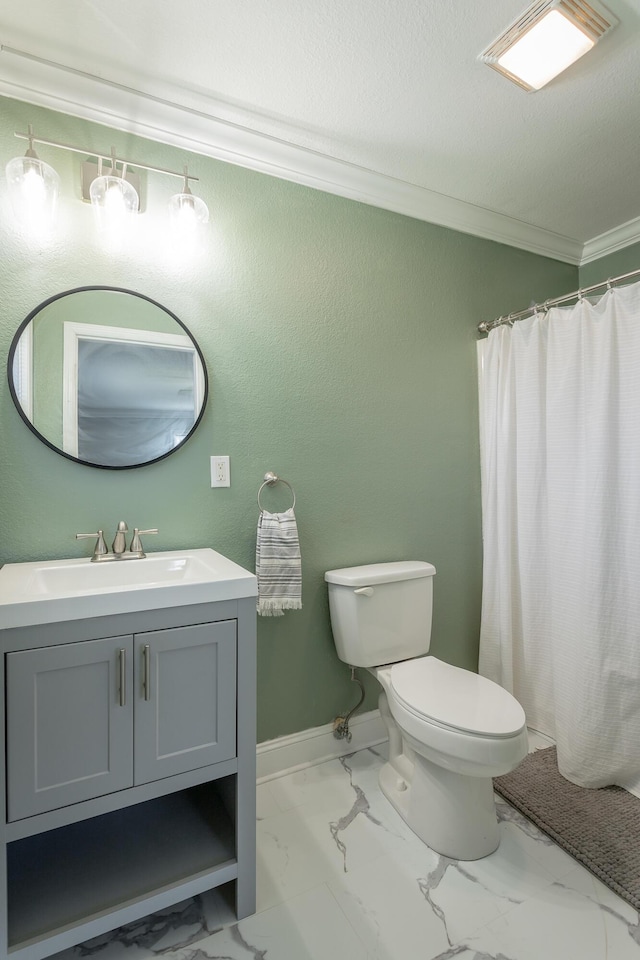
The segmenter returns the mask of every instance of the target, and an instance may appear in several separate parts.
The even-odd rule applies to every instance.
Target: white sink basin
[[[96,562],[76,561],[62,561],[35,565],[30,583],[36,593],[56,596],[109,590],[115,587],[122,589],[135,589],[141,586],[202,582],[210,580],[213,572],[211,566],[194,551],[182,557],[174,553],[150,555],[141,560]]]
[[[8,564],[0,569],[0,626],[4,628],[123,613],[255,596],[257,592],[256,579],[253,574],[212,550],[200,549],[149,554],[145,558],[125,561],[92,562],[88,559],[35,562]]]

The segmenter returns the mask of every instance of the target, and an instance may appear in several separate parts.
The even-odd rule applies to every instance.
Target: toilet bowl
[[[380,773],[381,790],[418,836],[434,850],[455,859],[474,860],[491,854],[499,846],[499,835],[494,803],[492,777],[512,771],[527,753],[527,738],[524,710],[507,691],[485,678],[428,656],[372,670],[383,688],[379,701],[380,711],[389,733],[389,761]]]
[[[389,759],[380,770],[380,789],[415,833],[432,849],[453,859],[474,860],[491,854],[500,843],[491,778],[512,771],[527,753],[526,721],[522,706],[504,689],[488,679],[428,655],[431,630],[433,565],[415,561],[369,565],[327,572],[332,627],[339,657],[351,665],[367,667],[382,687],[378,705],[389,735]]]

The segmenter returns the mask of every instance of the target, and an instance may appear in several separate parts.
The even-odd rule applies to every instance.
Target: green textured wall
[[[93,283],[126,287],[158,299],[179,316],[198,340],[208,365],[211,391],[207,412],[196,435],[171,458],[142,469],[112,473],[71,463],[45,447],[28,431],[13,407],[5,380],[0,387],[0,560],[4,562],[87,555],[92,547],[74,540],[75,531],[114,530],[118,521],[161,528],[153,549],[211,546],[253,570],[258,487],[266,470],[274,470],[295,486],[303,561],[303,611],[259,621],[259,740],[329,722],[355,700],[347,668],[336,660],[330,630],[323,571],[338,566],[404,558],[428,559],[437,567],[432,653],[469,668],[476,667],[481,583],[481,535],[475,342],[477,322],[575,288],[577,268],[259,174],[10,100],[0,100],[0,153],[4,162],[21,151],[12,133],[32,122],[38,135],[108,152],[111,145],[133,160],[180,170],[186,160],[213,215],[209,239],[192,263],[175,263],[162,247],[163,225],[155,211],[175,189],[177,181],[150,175],[147,185],[147,213],[139,218],[139,234],[127,253],[107,255],[95,234],[89,207],[78,201],[78,157],[42,147],[39,155],[56,166],[64,180],[60,230],[52,243],[34,248],[12,223],[3,183],[0,200],[0,352],[4,361],[17,324],[42,300],[65,289]],[[232,487],[213,491],[209,485],[209,456],[230,454]],[[284,490],[265,491],[265,506],[277,509],[289,504]],[[368,678],[365,710],[376,706],[375,684]]]
[[[640,242],[624,249],[587,264],[581,267],[579,273],[581,287],[585,287],[613,277],[620,276],[636,270],[640,269]]]

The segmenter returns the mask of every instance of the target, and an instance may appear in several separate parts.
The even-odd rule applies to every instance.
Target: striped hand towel
[[[297,527],[293,507],[282,513],[272,513],[262,510],[259,516],[256,545],[256,573],[258,584],[257,612],[263,616],[282,616],[285,610],[300,609],[302,605],[301,596],[301,558]]]

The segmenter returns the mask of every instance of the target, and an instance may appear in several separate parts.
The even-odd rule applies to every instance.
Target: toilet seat
[[[431,655],[393,664],[390,670],[390,690],[402,707],[418,719],[450,730],[489,738],[502,739],[516,736],[525,728],[526,720],[524,710],[510,693],[489,679],[439,660]]]

